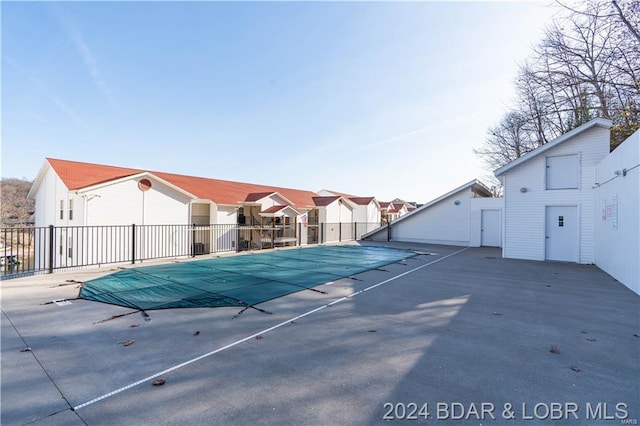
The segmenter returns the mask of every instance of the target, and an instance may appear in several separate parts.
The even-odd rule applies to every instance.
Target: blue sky
[[[319,2],[2,2],[2,176],[34,179],[45,157],[82,161],[313,190],[329,189],[387,200],[398,197],[423,203],[476,177],[483,178],[490,173],[471,150],[481,145],[488,128],[497,122],[510,104],[517,67],[528,55],[556,10],[545,3],[501,2],[425,2],[421,3]]]

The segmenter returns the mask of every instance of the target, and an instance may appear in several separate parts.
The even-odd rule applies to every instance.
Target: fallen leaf
[[[550,352],[555,354],[559,354],[561,353],[559,349],[556,346],[552,345],[551,344]]]
[[[136,342],[132,340],[128,340],[122,343],[123,346],[130,346],[134,344]]]
[[[575,366],[571,366],[570,369],[576,372],[580,372],[582,370],[579,367]]]
[[[598,339],[592,338],[586,338],[587,341],[592,342],[594,342]]]
[[[587,331],[583,330],[581,330],[581,334],[587,334]]]
[[[130,327],[133,328],[139,327],[139,324],[131,324]]]
[[[493,315],[497,316],[501,316],[502,314],[500,312],[496,311],[492,313]]]
[[[636,333],[634,333],[634,337],[636,337],[640,338],[640,335]]]
[[[31,351],[31,347],[27,347],[29,346],[26,347],[19,352],[29,352]]]
[[[374,333],[378,330],[374,329],[371,329],[367,331],[370,333]]]
[[[157,379],[153,381],[153,386],[161,386],[165,384],[167,382],[163,379]]]
[[[297,324],[297,321],[295,320],[293,320],[289,323],[293,324]]]
[[[197,332],[193,333],[194,336],[198,336],[200,333],[200,331],[195,331]]]
[[[263,336],[259,335],[257,337],[256,335],[256,340],[260,340],[264,337]]]

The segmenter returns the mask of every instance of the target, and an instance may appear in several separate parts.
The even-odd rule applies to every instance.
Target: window
[[[71,258],[73,253],[73,241],[72,236],[69,236],[68,239],[68,257]]]
[[[60,219],[63,220],[64,218],[64,200],[60,200]]]
[[[574,189],[578,188],[578,183],[579,179],[578,174],[578,157],[577,153],[572,155],[567,155],[548,157],[546,159],[546,190],[567,189]]]
[[[71,198],[69,201],[69,220],[73,220],[73,201]]]

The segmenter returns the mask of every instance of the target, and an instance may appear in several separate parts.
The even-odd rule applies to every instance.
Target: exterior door
[[[500,210],[481,210],[481,246],[500,247],[501,245],[501,217]]]
[[[545,258],[548,260],[578,262],[578,239],[577,206],[546,206],[546,213]]]

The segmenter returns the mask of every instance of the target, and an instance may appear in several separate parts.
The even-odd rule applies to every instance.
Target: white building
[[[496,170],[495,174],[504,184],[503,256],[508,258],[565,261],[589,264],[594,263],[640,295],[640,200],[640,179],[638,175],[640,159],[640,135],[638,131],[610,154],[610,133],[611,121],[599,118],[590,121],[504,166]]]
[[[353,222],[360,224],[369,224],[365,227],[369,229],[365,231],[359,232],[359,235],[375,228],[381,223],[381,217],[382,207],[375,197],[362,197],[323,189],[317,192],[319,195],[328,197],[335,196],[340,196],[347,200],[355,206],[353,210]]]
[[[609,154],[609,135],[611,122],[603,119],[595,119],[528,153],[514,161],[496,170],[495,174],[503,183],[505,199],[503,257],[536,260],[556,260],[583,263],[595,263],[595,179],[596,165]]]
[[[501,213],[503,202],[503,198],[493,198],[490,189],[477,180],[473,180],[392,221],[388,225],[367,234],[362,238],[381,241],[399,241],[438,244],[465,246],[500,246],[501,240]]]
[[[333,235],[318,236],[317,223],[346,222],[353,228],[355,203],[338,196],[332,203],[316,205],[317,194],[310,191],[212,179],[144,170],[53,159],[47,158],[44,163],[28,196],[36,202],[35,227],[55,226],[55,267],[72,265],[105,263],[105,253],[115,246],[109,259],[130,258],[132,250],[142,258],[165,257],[186,244],[192,244],[197,254],[228,250],[239,250],[326,241],[334,241]],[[344,239],[352,239],[352,231],[338,228],[336,242],[344,230]],[[39,257],[46,251],[50,255],[48,247],[38,247]],[[135,239],[132,235],[131,226],[135,231]],[[327,225],[326,233],[332,229]]]

